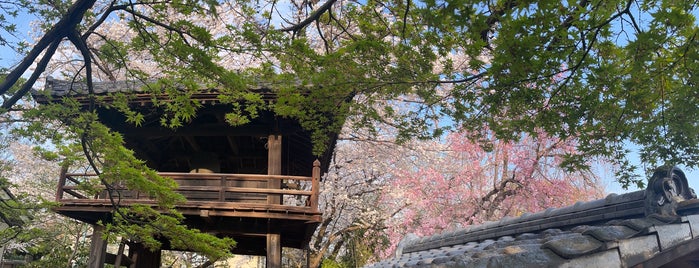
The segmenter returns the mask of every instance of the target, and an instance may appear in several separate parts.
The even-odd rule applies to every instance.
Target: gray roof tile
[[[607,226],[592,226],[588,229],[582,232],[583,235],[588,235],[600,241],[606,242],[611,241],[617,241],[635,236],[639,231],[630,228],[625,226],[611,225]]]
[[[656,253],[660,251],[658,243],[657,237],[653,235],[646,236],[641,236],[623,240],[618,243],[618,248],[620,257],[623,261],[625,267],[630,267],[640,263],[650,258]]]
[[[590,236],[580,234],[568,236],[552,239],[544,243],[541,247],[549,249],[564,258],[569,259],[600,251],[604,249],[604,244],[598,240]]]
[[[683,223],[681,224],[657,225],[649,227],[656,232],[659,240],[661,250],[665,250],[680,243],[688,240],[692,238],[691,233],[690,227],[688,223]]]

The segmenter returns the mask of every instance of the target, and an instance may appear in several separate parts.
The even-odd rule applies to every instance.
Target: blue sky
[[[635,191],[640,189],[635,187],[631,187],[627,190],[622,189],[619,183],[615,182],[613,177],[608,177],[603,179],[607,183],[606,188],[608,193],[621,193]],[[699,171],[689,169],[683,166],[678,166],[685,174],[689,182],[689,186],[699,193],[699,180],[695,179],[699,176]],[[647,168],[642,165],[640,160],[638,147],[633,146],[626,147],[631,151],[627,156],[632,164],[638,164],[640,169]],[[639,170],[637,173],[646,181],[650,178],[643,173],[643,170]]]
[[[36,20],[36,16],[25,14],[19,14],[19,16],[11,20],[16,24],[17,28],[16,36],[8,36],[10,35],[2,36],[9,41],[13,43],[30,39],[30,25],[31,21]],[[0,67],[9,68],[17,64],[21,59],[21,55],[16,54],[13,50],[6,46],[0,46]],[[6,34],[3,31],[2,34]]]

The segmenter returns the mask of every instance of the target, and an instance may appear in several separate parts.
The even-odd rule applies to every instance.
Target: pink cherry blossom
[[[382,199],[384,206],[404,206],[392,218],[388,219],[386,232],[391,244],[382,255],[387,255],[393,252],[395,245],[408,233],[424,236],[448,230],[498,219],[507,216],[517,216],[527,212],[535,212],[551,207],[558,207],[570,205],[580,200],[589,200],[599,198],[603,195],[603,189],[597,177],[590,171],[579,171],[569,172],[560,167],[566,155],[576,155],[574,139],[563,140],[553,137],[540,130],[536,136],[523,135],[519,142],[505,142],[496,140],[487,129],[484,136],[492,146],[492,150],[485,150],[477,143],[473,141],[471,133],[463,132],[453,134],[448,137],[445,150],[425,157],[420,165],[409,168],[394,170],[394,176]]]

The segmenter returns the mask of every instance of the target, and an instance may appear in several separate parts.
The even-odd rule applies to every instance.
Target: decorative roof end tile
[[[649,182],[646,190],[645,211],[646,216],[652,218],[657,219],[663,222],[678,222],[680,218],[677,213],[678,204],[684,201],[697,198],[694,190],[689,187],[687,179],[684,173],[678,167],[661,167],[657,168]]]

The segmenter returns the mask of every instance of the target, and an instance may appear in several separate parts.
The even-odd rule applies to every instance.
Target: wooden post
[[[282,135],[269,135],[268,142],[268,175],[281,175],[282,163]],[[268,194],[267,201],[268,204],[282,204],[282,199],[280,195],[276,194]],[[277,179],[268,179],[268,189],[281,189],[281,180]]]
[[[102,238],[105,227],[98,225],[93,225],[93,231],[91,241],[91,246],[89,255],[88,266],[90,268],[103,268],[105,263],[106,251],[107,244],[106,240]]]
[[[320,162],[319,160],[315,160],[313,164],[312,175],[312,184],[310,200],[310,205],[313,210],[317,211],[318,209],[319,192],[320,170]]]
[[[220,180],[219,199],[220,202],[224,202],[225,200],[225,193],[226,195],[225,187],[227,187],[227,180],[226,176],[221,176]]]
[[[266,268],[281,268],[281,258],[282,260],[281,251],[282,251],[281,244],[281,235],[278,233],[268,233],[266,240],[267,253],[266,262]]]
[[[277,228],[270,223],[268,226],[268,232],[266,238],[266,247],[267,251],[266,266],[268,268],[281,268],[281,235],[277,230]],[[281,175],[282,163],[282,135],[269,135],[268,142],[268,175]],[[282,199],[280,195],[276,195],[268,194],[267,201],[268,204],[282,204]],[[281,180],[277,179],[268,179],[268,189],[281,189]]]
[[[125,247],[125,243],[122,237],[122,240],[119,245],[114,264],[115,267],[117,268],[121,267],[122,257]]]
[[[67,167],[62,167],[60,172],[58,185],[56,195],[56,200],[57,202],[63,199],[63,192],[64,194],[63,188],[65,185],[66,181]]]
[[[141,243],[129,243],[129,258],[133,261],[130,267],[133,268],[157,268],[161,267],[161,250],[151,251],[147,248]]]

